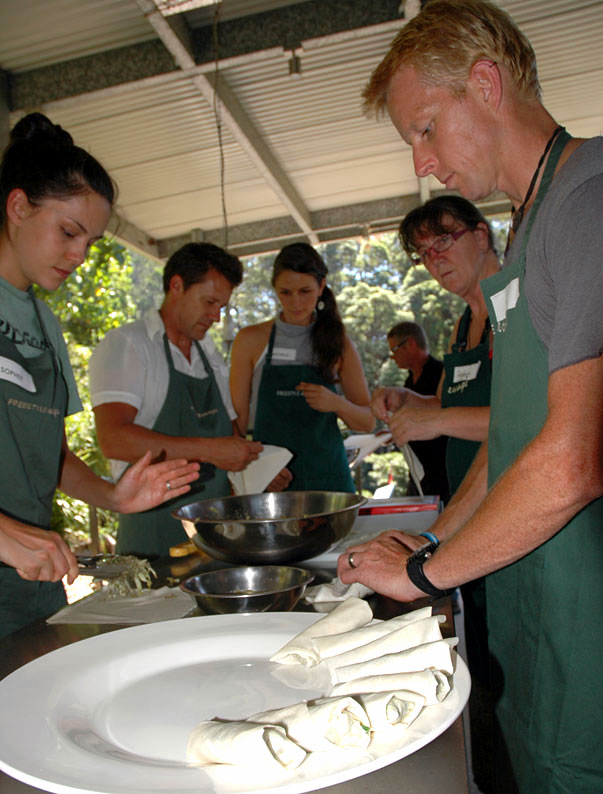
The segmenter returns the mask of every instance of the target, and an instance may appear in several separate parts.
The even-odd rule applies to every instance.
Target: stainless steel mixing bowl
[[[352,528],[360,506],[366,502],[366,498],[354,493],[319,491],[284,491],[210,499],[186,505],[172,512],[173,517],[181,520],[188,535],[198,547],[217,559],[236,564],[276,564],[296,562],[319,555],[346,536]]]
[[[201,610],[208,614],[221,614],[275,611],[289,611],[294,607],[303,595],[307,585],[313,580],[314,575],[300,568],[283,566],[245,566],[212,571],[192,577],[181,583],[180,588],[194,597]]]

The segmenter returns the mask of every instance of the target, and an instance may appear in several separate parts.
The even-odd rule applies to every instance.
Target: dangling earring
[[[316,306],[317,310],[321,311],[322,310],[325,308],[325,304],[323,300],[319,300]]]

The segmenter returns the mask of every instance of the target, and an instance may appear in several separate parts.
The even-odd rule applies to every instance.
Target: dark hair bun
[[[64,130],[61,126],[53,123],[44,115],[38,112],[34,112],[25,116],[15,125],[10,134],[10,139],[11,143],[23,141],[39,144],[50,144],[68,146],[73,145],[73,140],[70,134]]]

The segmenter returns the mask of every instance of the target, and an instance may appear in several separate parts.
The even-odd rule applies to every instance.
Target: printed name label
[[[516,306],[519,298],[519,278],[514,278],[508,283],[504,289],[492,295],[491,300],[493,306],[497,321],[499,325],[506,319],[508,311]]]
[[[457,383],[476,379],[478,373],[482,362],[479,361],[472,364],[459,366],[455,366],[453,376],[453,382]]]
[[[31,376],[21,365],[0,355],[0,378],[16,385],[24,389],[29,392],[34,393],[37,391],[33,380]]]

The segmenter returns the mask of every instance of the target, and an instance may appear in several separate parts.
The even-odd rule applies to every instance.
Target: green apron
[[[467,350],[468,331],[471,318],[471,308],[467,306],[461,318],[455,342],[450,353],[445,354],[443,362],[445,375],[441,398],[442,408],[460,406],[488,406],[490,402],[491,371],[489,337],[491,324],[487,321],[479,344],[474,348]],[[455,493],[471,465],[480,446],[480,442],[451,437],[448,441],[446,453],[446,464],[451,494]]]
[[[272,365],[272,354],[276,330],[273,325],[259,386],[253,438],[263,443],[285,447],[293,453],[293,459],[286,465],[294,475],[289,490],[320,490],[354,492],[355,490],[335,412],[324,413],[310,407],[301,393],[295,389],[300,382],[320,384],[335,392],[335,385],[325,382],[317,366],[302,364]]]
[[[603,753],[601,743],[603,716],[603,645],[601,630],[603,619],[603,499],[598,499],[579,512],[559,533],[522,559],[487,577],[487,599],[490,652],[502,668],[503,688],[497,707],[497,715],[516,784],[521,794],[592,794],[603,792]],[[490,486],[539,432],[547,417],[548,353],[531,322],[524,289],[527,243],[534,219],[551,181],[557,161],[570,136],[562,130],[552,148],[535,203],[526,221],[528,226],[518,258],[482,284],[494,331],[494,364],[489,447],[489,482]]]
[[[30,292],[45,344],[42,354],[29,358],[22,356],[17,345],[0,333],[0,355],[11,363],[3,362],[3,366],[10,368],[10,363],[25,370],[32,378],[36,392],[31,392],[4,378],[0,379],[2,397],[0,405],[0,423],[3,455],[5,463],[4,476],[0,478],[0,504],[5,515],[46,530],[50,526],[53,498],[60,476],[61,451],[67,402],[67,387],[61,371],[61,364],[48,338],[34,298]],[[32,622],[46,618],[66,604],[65,593],[61,582],[32,582],[22,579],[12,567],[0,563],[0,638]]]
[[[489,794],[491,787],[490,779],[493,707],[489,672],[490,668],[487,633],[486,592],[485,579],[481,577],[461,585],[466,642],[467,660],[473,683],[469,704],[473,772],[475,780],[483,794]],[[465,406],[486,406],[490,404],[491,373],[490,350],[490,322],[487,318],[479,344],[467,351],[467,343],[472,310],[467,306],[461,318],[456,337],[450,352],[444,356],[444,378],[441,401],[442,407]],[[446,464],[451,495],[457,490],[469,469],[480,446],[480,442],[449,437],[446,452]]]
[[[232,436],[232,423],[224,406],[220,392],[211,367],[200,345],[195,343],[207,374],[206,378],[196,378],[175,369],[166,333],[164,335],[164,348],[169,370],[168,390],[161,410],[152,428],[156,432],[172,436],[210,438]],[[117,544],[117,553],[145,556],[168,556],[170,548],[188,539],[180,521],[173,518],[170,513],[179,506],[214,497],[222,497],[231,493],[226,472],[210,464],[202,464],[199,479],[191,483],[191,490],[185,494],[148,511],[120,516],[120,520]]]

